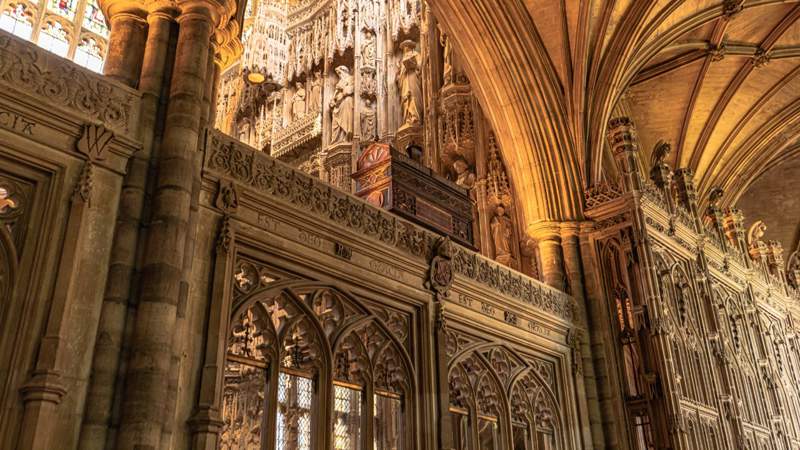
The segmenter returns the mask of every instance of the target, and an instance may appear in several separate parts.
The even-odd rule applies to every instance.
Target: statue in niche
[[[335,87],[335,91],[330,106],[332,110],[332,126],[330,143],[334,144],[346,142],[352,137],[353,127],[353,97],[354,91],[353,78],[349,70],[346,66],[339,66],[335,70],[339,79]]]
[[[375,32],[371,29],[364,29],[364,37],[361,49],[362,64],[367,66],[374,67],[376,60],[377,51],[376,48],[376,39]]]
[[[452,83],[452,47],[450,39],[446,35],[441,28],[439,28],[440,38],[440,44],[443,48],[443,83],[446,85]]]
[[[504,205],[501,203],[496,206],[493,217],[490,223],[492,238],[495,250],[495,260],[502,264],[514,268],[515,262],[512,252],[513,226],[512,220],[506,212]]]
[[[369,141],[374,141],[377,137],[377,121],[376,112],[369,101],[366,109],[360,113],[360,120],[362,140]]]
[[[307,101],[309,111],[318,111],[321,109],[322,99],[322,78],[321,73],[318,71],[314,73],[313,77],[310,82],[310,87],[309,91],[308,102]]]
[[[292,120],[297,120],[304,116],[306,111],[306,91],[302,83],[298,81],[295,84],[296,90],[292,99]]]
[[[396,81],[400,89],[401,107],[404,125],[409,126],[417,126],[421,124],[423,108],[423,101],[419,70],[419,55],[416,49],[416,45],[413,41],[407,40],[400,44],[403,51],[403,55]]]
[[[467,162],[463,157],[458,157],[453,163],[453,167],[456,173],[456,184],[467,189],[473,189],[476,179],[475,174],[470,171],[469,166]]]

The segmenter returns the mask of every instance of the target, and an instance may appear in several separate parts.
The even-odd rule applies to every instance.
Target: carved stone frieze
[[[47,105],[63,107],[100,122],[109,128],[130,135],[137,131],[138,107],[139,98],[136,92],[55,55],[31,43],[12,36],[5,31],[0,31],[0,83],[9,89],[27,94]]]

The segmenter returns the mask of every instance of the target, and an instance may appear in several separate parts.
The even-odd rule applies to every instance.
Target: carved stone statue
[[[401,106],[404,125],[413,126],[417,126],[421,124],[423,111],[423,101],[419,68],[419,55],[416,49],[416,44],[411,40],[401,43],[403,54],[396,81],[400,90]]]
[[[308,111],[318,111],[321,109],[322,99],[322,78],[321,73],[318,71],[314,73],[313,77],[310,82],[310,85],[308,101]]]
[[[748,246],[758,245],[758,242],[761,241],[764,235],[767,228],[763,221],[760,220],[753,223],[749,229],[747,235],[747,240]]]
[[[335,91],[330,106],[332,110],[332,126],[330,144],[346,142],[352,137],[353,127],[353,108],[354,104],[353,97],[354,91],[353,78],[349,70],[346,66],[340,66],[335,69],[339,79],[335,87]]]
[[[302,83],[298,81],[295,85],[296,86],[296,90],[292,99],[292,119],[297,120],[305,115],[306,111],[306,91]]]
[[[671,145],[667,142],[660,140],[656,145],[653,150],[651,156],[651,167],[656,167],[665,164],[665,160],[669,155],[671,151]]]
[[[458,185],[468,189],[470,189],[474,186],[476,179],[475,174],[470,171],[468,163],[462,158],[457,158],[453,163],[453,167],[457,175],[457,177],[455,181]]]
[[[452,74],[452,46],[450,40],[440,27],[439,31],[440,33],[440,44],[443,48],[443,83],[446,85],[451,83],[453,79]]]
[[[365,29],[364,31],[361,49],[362,64],[370,67],[374,67],[376,62],[377,49],[376,48],[376,39],[375,32],[370,29]]]
[[[514,258],[512,252],[513,226],[511,218],[506,213],[505,208],[502,204],[498,204],[490,223],[492,238],[495,250],[495,260],[500,263],[507,266],[513,266],[514,262]]]

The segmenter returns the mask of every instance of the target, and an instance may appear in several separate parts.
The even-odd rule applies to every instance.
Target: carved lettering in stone
[[[309,245],[318,249],[323,247],[324,239],[320,236],[316,234],[306,231],[300,229],[298,236],[299,240]]]
[[[259,214],[257,220],[258,226],[263,229],[272,232],[276,232],[278,228],[278,222],[263,214]]]
[[[352,256],[352,248],[343,244],[339,242],[334,242],[334,251],[337,256],[346,260],[350,260]]]
[[[459,304],[463,306],[469,307],[471,308],[473,303],[473,299],[468,296],[463,294],[459,294],[458,299]]]
[[[401,272],[396,268],[384,262],[372,259],[369,263],[369,268],[374,271],[381,274],[393,279],[398,280],[401,278]]]
[[[22,134],[32,136],[34,128],[37,124],[13,112],[4,110],[0,110],[0,127],[2,127],[16,132]]]

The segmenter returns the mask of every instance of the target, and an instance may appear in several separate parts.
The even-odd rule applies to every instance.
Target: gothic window
[[[449,364],[449,408],[454,450],[497,450],[510,448],[514,450],[558,450],[563,448],[558,405],[551,390],[556,381],[548,364],[538,360],[528,360],[501,346],[491,346],[487,349],[485,345],[479,349],[463,351],[455,355]],[[458,342],[460,334],[452,333],[447,337],[451,343]],[[458,352],[455,348],[449,348],[447,353]],[[510,410],[506,405],[507,397]]]
[[[41,47],[62,57],[70,59],[82,66],[96,72],[101,72],[106,52],[109,30],[97,0],[0,0],[0,28],[19,37],[36,43]]]
[[[406,321],[396,313],[383,311],[375,313],[360,301],[338,290],[298,280],[277,281],[251,263],[243,261],[233,275],[237,291],[245,295],[236,299],[225,368],[225,401],[223,405],[223,428],[220,439],[222,450],[254,449],[307,450],[329,448],[336,450],[402,450],[407,448],[412,381],[410,360],[401,341],[408,334]]]

